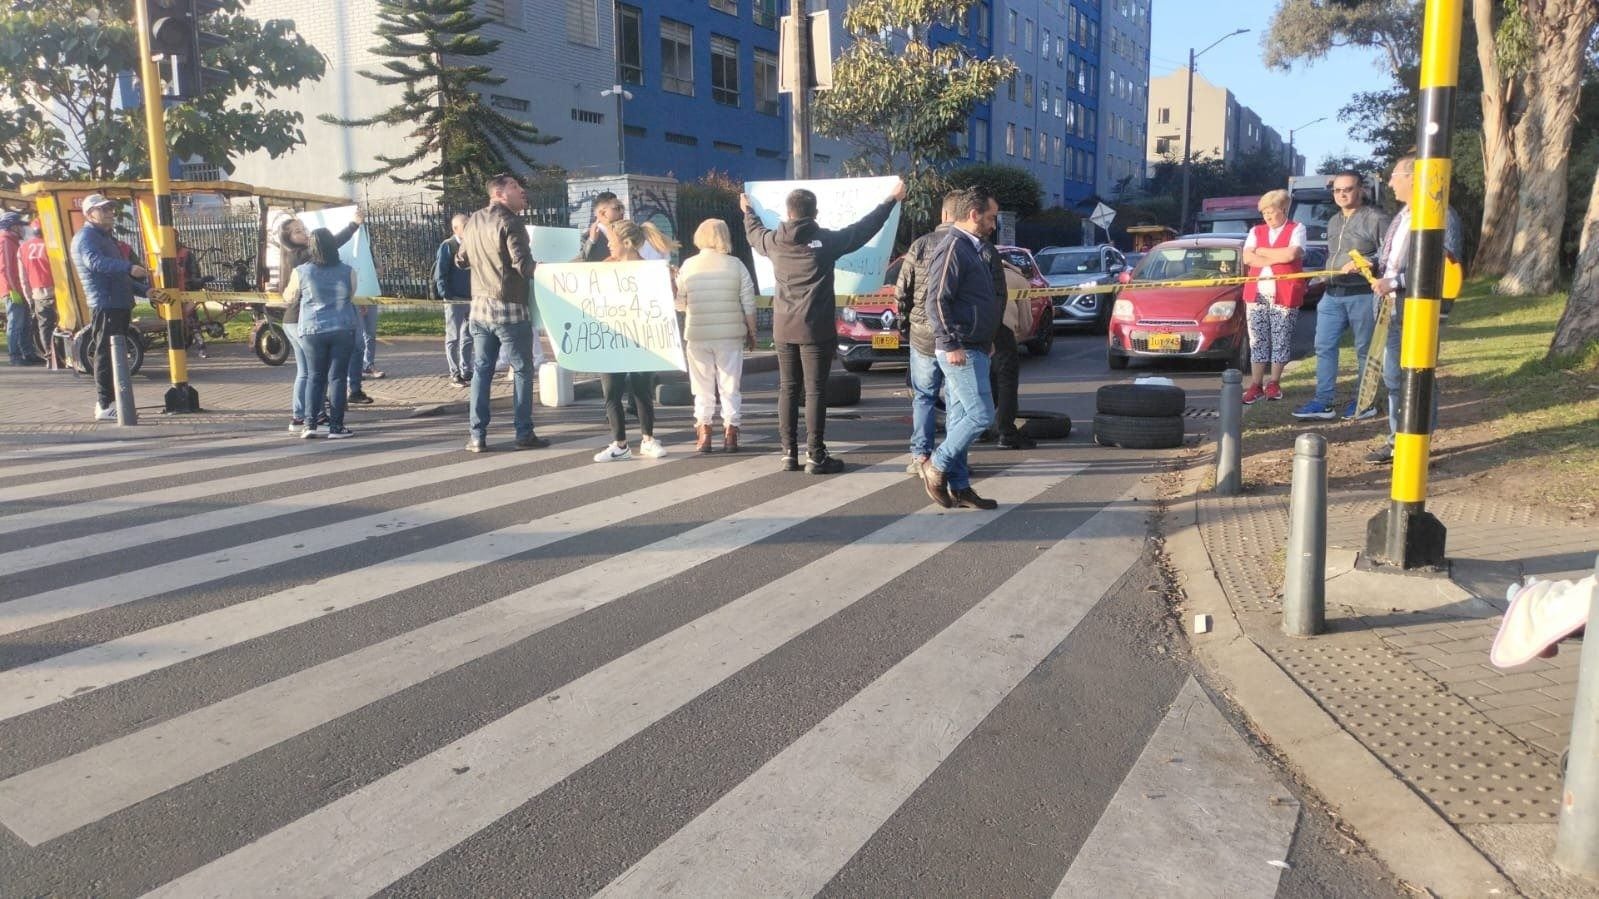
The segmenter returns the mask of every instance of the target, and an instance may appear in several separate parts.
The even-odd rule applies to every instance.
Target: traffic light
[[[158,61],[170,63],[167,74],[167,96],[187,99],[198,94],[206,82],[228,78],[228,73],[204,67],[201,61],[203,52],[225,44],[227,40],[219,35],[204,32],[200,26],[204,17],[223,8],[224,0],[142,0],[146,14],[152,57]]]

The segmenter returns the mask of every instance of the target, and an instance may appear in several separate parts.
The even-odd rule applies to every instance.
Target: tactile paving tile
[[[1183,411],[1183,416],[1187,418],[1212,420],[1219,419],[1219,410],[1208,407],[1203,407],[1189,406]]]
[[[1199,514],[1201,534],[1218,579],[1237,610],[1259,612],[1280,610],[1278,595],[1283,575],[1280,561],[1286,548],[1288,527],[1288,500],[1286,494],[1247,494],[1227,498],[1201,497]]]
[[[1322,703],[1341,725],[1456,824],[1554,821],[1561,787],[1558,766],[1490,720],[1365,633],[1329,635],[1277,647],[1271,651],[1284,668]]]

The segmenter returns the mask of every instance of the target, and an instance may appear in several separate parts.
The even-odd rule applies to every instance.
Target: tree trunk
[[[1497,0],[1473,0],[1473,20],[1477,37],[1477,53],[1482,76],[1482,147],[1484,186],[1483,212],[1480,237],[1472,268],[1475,275],[1500,278],[1509,270],[1515,228],[1519,179],[1512,118],[1511,100],[1514,84],[1506,78],[1499,65],[1493,15]]]
[[[1556,330],[1549,352],[1550,357],[1579,351],[1591,341],[1599,339],[1599,172],[1596,172],[1581,236],[1580,249],[1568,302]]]
[[[1534,295],[1553,291],[1559,272],[1559,249],[1567,198],[1567,162],[1584,68],[1584,54],[1599,17],[1599,4],[1591,0],[1545,0],[1526,3],[1523,10],[1532,31],[1532,47],[1525,81],[1528,91],[1526,112],[1516,129],[1515,144],[1520,150],[1520,189],[1511,270],[1497,283],[1496,291],[1506,295]]]

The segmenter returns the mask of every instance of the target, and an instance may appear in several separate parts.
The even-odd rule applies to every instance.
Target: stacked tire
[[[1096,393],[1096,414],[1094,420],[1094,439],[1097,444],[1132,449],[1164,449],[1183,446],[1185,428],[1183,414],[1187,403],[1184,389],[1173,385],[1125,383],[1103,385]]]

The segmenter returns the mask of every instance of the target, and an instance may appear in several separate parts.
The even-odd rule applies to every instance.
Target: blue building
[[[682,181],[693,181],[712,171],[727,174],[736,181],[778,179],[787,175],[789,136],[786,99],[777,94],[779,0],[636,0],[616,3],[617,53],[621,82],[633,98],[622,102],[622,128],[626,170],[640,174],[673,175]]]

